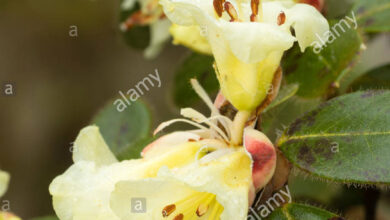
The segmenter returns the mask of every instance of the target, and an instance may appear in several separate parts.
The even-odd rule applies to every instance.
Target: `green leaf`
[[[270,214],[271,215],[266,218],[268,220],[339,220],[343,219],[332,213],[315,207],[300,204],[292,203],[288,203],[290,204],[286,204],[282,207],[275,209],[275,211]]]
[[[302,175],[290,175],[288,182],[288,186],[290,190],[292,198],[294,198],[294,201],[314,201],[319,204],[334,205],[332,203],[335,198],[342,193],[342,186],[344,185],[339,184],[331,185],[327,182],[307,177],[301,174]],[[318,193],[320,192],[327,192],[325,193]]]
[[[145,146],[153,140],[151,133],[151,114],[147,106],[140,100],[131,103],[122,113],[118,111],[112,101],[107,104],[93,119],[93,123],[100,127],[100,131],[106,142],[112,151],[119,160],[139,158],[140,153]]]
[[[347,15],[348,16],[347,14],[350,13],[353,3],[351,0],[326,0],[326,2],[324,6],[325,8],[325,15],[327,19],[339,19]]]
[[[375,89],[390,89],[390,64],[383,66],[375,69],[355,80],[350,87],[350,91],[364,90]]]
[[[357,0],[355,5],[352,10],[356,13],[356,17],[359,25],[362,28],[367,32],[390,32],[390,2],[387,0]]]
[[[306,114],[291,124],[279,140],[277,144],[286,157],[297,167],[309,173],[321,178],[334,181],[351,183],[374,184],[390,184],[390,149],[388,145],[390,142],[390,91],[385,91],[379,90],[375,91],[371,91],[358,92],[339,97],[322,104],[320,107]]]
[[[192,88],[190,84],[190,78],[196,78],[203,87],[209,94],[218,91],[219,85],[216,75],[213,68],[213,64],[214,60],[212,56],[204,55],[196,53],[192,53],[189,57],[187,57],[175,73],[174,84],[174,89],[173,93],[174,97],[174,102],[180,107],[184,107],[189,106],[200,99]]]
[[[299,88],[299,85],[297,84],[289,84],[287,85],[282,87],[279,92],[276,98],[272,101],[270,105],[265,108],[264,112],[266,112],[275,107],[283,103],[295,95]]]
[[[310,111],[317,107],[321,103],[321,99],[307,99],[301,98],[297,96],[293,96],[293,97],[287,100],[286,102],[282,103],[271,110],[261,115],[261,129],[271,140],[275,140],[282,135],[284,129],[296,119],[301,116],[306,112]]]
[[[122,32],[125,42],[131,47],[137,49],[144,49],[149,45],[150,41],[150,30],[149,26],[135,26],[124,32]],[[121,9],[120,14],[120,23],[126,21],[129,16],[140,9],[139,5],[137,3],[136,7],[133,8],[129,10],[125,10]]]
[[[37,217],[30,219],[33,220],[57,220],[59,219],[55,216],[45,216],[43,217]]]
[[[288,52],[282,64],[285,73],[287,77],[286,78],[289,83],[298,83],[300,87],[296,95],[307,98],[314,98],[324,96],[328,93],[331,85],[339,80],[343,75],[349,71],[361,48],[362,41],[360,36],[351,23],[349,29],[344,23],[343,25],[345,32],[342,31],[339,26],[333,26],[338,23],[335,20],[329,23],[334,28],[330,28],[335,37],[334,42],[332,37],[318,55],[312,48],[308,48],[302,55],[298,46],[296,46]]]

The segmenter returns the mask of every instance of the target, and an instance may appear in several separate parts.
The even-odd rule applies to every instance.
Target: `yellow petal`
[[[117,162],[117,160],[110,150],[106,143],[101,135],[97,126],[88,126],[80,131],[79,135],[74,143],[73,150],[73,162],[84,161],[92,161],[98,165],[108,165]]]
[[[2,197],[5,193],[7,191],[8,185],[10,179],[10,175],[6,172],[0,170],[0,197]]]
[[[210,54],[211,56],[211,49],[209,44],[205,37],[205,36],[207,29],[203,29],[196,25],[188,26],[183,26],[175,24],[173,24],[170,29],[170,32],[173,37],[173,43],[178,45],[182,45],[187,47],[195,51],[205,54]]]

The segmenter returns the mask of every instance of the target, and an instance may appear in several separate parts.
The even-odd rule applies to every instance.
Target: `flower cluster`
[[[166,25],[161,27],[157,24],[165,14],[173,23],[170,30],[176,44],[182,44],[200,52],[213,55],[215,59],[215,68],[222,92],[214,104],[196,80],[191,81],[194,89],[210,109],[212,115],[208,117],[191,108],[185,108],[180,111],[184,118],[175,119],[163,123],[155,130],[156,134],[173,123],[184,122],[196,126],[196,130],[174,132],[161,137],[144,148],[139,159],[118,161],[110,150],[96,126],[90,126],[81,130],[75,142],[73,154],[74,164],[63,174],[54,179],[49,189],[53,199],[54,209],[61,220],[82,219],[104,220],[109,219],[137,220],[160,219],[174,219],[243,220],[247,218],[248,208],[253,202],[256,193],[266,185],[274,175],[276,164],[276,150],[270,140],[261,132],[253,128],[253,120],[248,121],[254,111],[266,98],[269,87],[280,64],[283,53],[297,41],[302,51],[312,44],[318,34],[322,35],[328,31],[329,26],[325,18],[312,6],[305,4],[297,4],[291,0],[270,1],[248,0],[160,0],[161,8],[156,0],[140,1],[141,11],[132,15],[123,25],[125,29],[137,24],[155,24],[156,32],[152,38],[151,46],[160,45],[168,30]],[[238,111],[233,120],[220,113],[219,108],[225,97]],[[144,198],[147,204],[144,212],[135,212],[131,209],[133,198]],[[125,0],[122,7],[133,7],[135,0]],[[159,37],[159,31],[165,32]]]

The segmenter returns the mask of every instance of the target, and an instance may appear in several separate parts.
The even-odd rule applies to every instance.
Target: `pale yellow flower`
[[[254,199],[255,191],[265,186],[273,175],[276,163],[276,154],[273,145],[262,133],[251,128],[245,130],[244,147],[231,145],[231,135],[233,131],[233,122],[227,117],[220,115],[205,92],[196,81],[192,81],[196,91],[211,109],[211,116],[207,117],[193,109],[187,108],[181,111],[182,115],[190,119],[175,119],[161,124],[156,130],[157,133],[174,122],[184,122],[197,126],[197,130],[173,132],[158,139],[144,148],[141,159],[117,161],[109,149],[96,126],[89,126],[81,131],[75,142],[73,156],[74,163],[65,173],[54,179],[49,188],[50,193],[53,197],[53,206],[60,220],[101,220],[105,219],[120,220],[179,219],[189,219],[199,216],[203,219],[240,220],[246,219],[249,206]],[[131,210],[133,199],[144,199],[146,203],[145,209],[141,212]]]
[[[317,35],[323,36],[330,29],[327,20],[312,6],[305,4],[297,4],[292,1],[274,1],[246,0],[242,1],[232,0],[228,1],[218,0],[159,0],[165,13],[172,22],[178,25],[191,27],[198,26],[200,30],[205,36],[215,58],[217,75],[224,95],[238,110],[253,110],[264,100],[271,85],[275,71],[279,66],[283,53],[294,45],[297,40],[302,51],[303,51],[314,42],[318,40]],[[182,38],[191,35],[173,32],[175,41],[187,45],[191,42]],[[194,42],[202,42],[199,47],[195,43],[189,47],[193,48],[204,48],[203,42],[199,40],[190,40]],[[189,31],[194,34],[194,27]],[[290,31],[292,27],[295,34]]]

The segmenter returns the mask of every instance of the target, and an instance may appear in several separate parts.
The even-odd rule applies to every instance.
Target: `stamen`
[[[185,117],[190,118],[194,121],[200,124],[204,123],[210,126],[210,128],[214,129],[221,137],[227,141],[229,141],[229,139],[223,131],[215,124],[211,122],[211,119],[206,118],[206,117],[197,111],[191,108],[183,108],[185,109],[181,109],[181,114]]]
[[[204,215],[207,211],[209,206],[204,204],[200,204],[197,210],[196,211],[197,216],[200,217]]]
[[[277,21],[277,23],[279,26],[284,24],[286,19],[286,16],[284,12],[282,10],[278,16]]]
[[[190,120],[184,119],[172,119],[174,120],[167,121],[160,124],[155,130],[153,134],[154,136],[166,127],[170,126],[171,124],[179,122],[184,122],[192,125],[199,128],[204,131],[209,131],[209,129],[208,128],[201,125]]]
[[[224,9],[223,8],[223,3],[226,1],[222,0],[213,0],[213,2],[214,8],[218,16],[221,17]]]
[[[233,5],[229,2],[225,2],[224,5],[225,10],[226,10],[229,15],[231,19],[230,22],[233,22],[238,21],[238,15],[236,10]]]
[[[171,214],[176,210],[176,205],[174,204],[172,204],[167,206],[163,209],[162,213],[163,217],[167,217]]]
[[[183,220],[184,219],[184,215],[180,213],[179,215],[178,213],[177,217],[176,215],[173,220]]]
[[[163,217],[165,218],[169,216],[170,214],[174,216],[172,220],[181,220],[185,218],[188,219],[197,219],[200,217],[204,216],[208,213],[207,219],[219,219],[220,215],[223,210],[223,206],[216,200],[216,196],[213,194],[205,192],[195,192],[181,200],[174,203],[174,205],[170,205],[166,206],[163,210]]]

